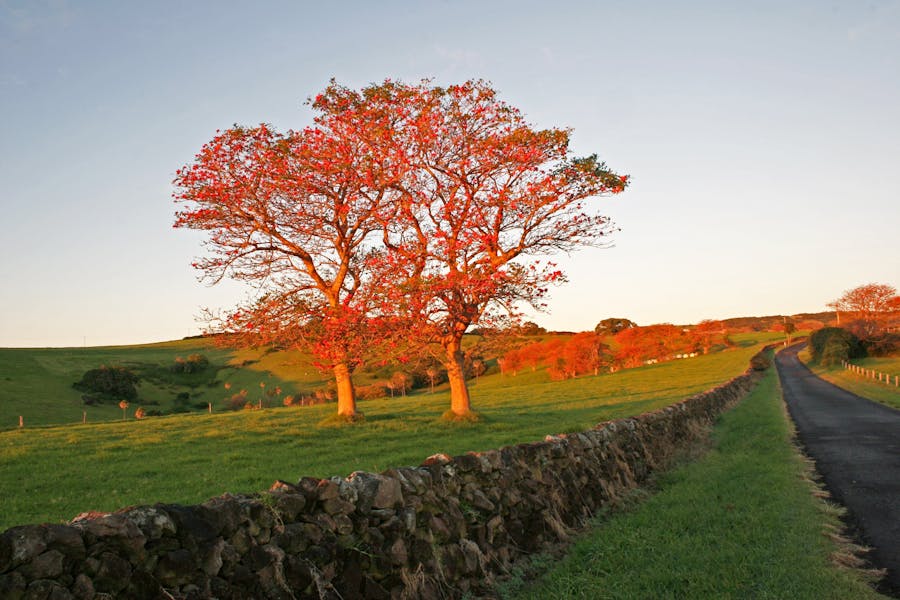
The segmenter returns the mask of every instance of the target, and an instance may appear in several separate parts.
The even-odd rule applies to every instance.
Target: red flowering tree
[[[519,111],[498,99],[495,90],[481,80],[448,87],[404,86],[392,83],[365,89],[362,96],[405,106],[403,131],[394,139],[401,139],[410,167],[396,189],[398,212],[385,226],[387,272],[393,276],[389,296],[406,318],[411,337],[422,343],[440,344],[451,391],[450,417],[467,418],[471,413],[471,402],[464,375],[463,335],[471,326],[493,326],[492,321],[517,314],[517,305],[525,304],[540,308],[550,285],[563,281],[563,273],[542,258],[551,253],[601,245],[612,230],[610,220],[591,211],[585,201],[624,190],[628,177],[616,175],[594,156],[574,159],[568,149],[570,132],[562,129],[538,129],[527,123]]]
[[[896,288],[887,284],[870,283],[845,291],[843,295],[828,305],[844,312],[852,313],[857,319],[872,319],[898,308],[898,297]]]
[[[502,357],[497,360],[501,370],[501,373],[506,374],[510,373],[515,377],[523,365],[523,357],[521,349],[512,349],[505,353]]]
[[[616,357],[620,364],[629,368],[638,366],[652,360],[664,360],[675,354],[686,350],[690,342],[682,329],[670,324],[659,324],[647,326],[624,329],[615,336],[615,340],[618,346]]]
[[[714,320],[704,320],[692,327],[688,335],[694,343],[695,347],[700,350],[703,354],[707,354],[714,345],[720,344],[727,345],[729,342],[727,329],[722,321]]]
[[[372,336],[370,332],[371,278],[363,268],[391,208],[386,191],[397,179],[402,163],[385,154],[396,146],[386,142],[394,115],[359,109],[351,114],[321,109],[331,101],[329,89],[312,104],[321,111],[314,127],[280,134],[265,125],[250,128],[234,126],[205,145],[192,163],[177,171],[175,199],[180,205],[175,226],[205,231],[207,255],[194,264],[211,284],[228,277],[253,284],[259,290],[255,300],[228,313],[217,324],[237,342],[311,348],[323,369],[331,370],[336,381],[339,414],[351,419],[358,415],[351,376]]]
[[[602,343],[599,336],[593,332],[582,332],[573,336],[566,341],[548,352],[549,372],[552,378],[557,379],[573,378],[588,373],[599,374],[600,369],[609,365],[611,358],[609,347]]]
[[[548,345],[554,338],[545,342],[538,342],[526,345],[519,350],[524,366],[529,367],[532,371],[536,370],[539,364],[546,361],[548,354]]]
[[[886,284],[870,283],[845,291],[841,297],[828,304],[838,312],[838,320],[840,324],[840,313],[850,314],[851,320],[847,324],[847,328],[864,341],[871,345],[880,346],[884,340],[880,340],[886,332],[886,328],[890,326],[891,319],[900,306],[900,300],[895,287]]]

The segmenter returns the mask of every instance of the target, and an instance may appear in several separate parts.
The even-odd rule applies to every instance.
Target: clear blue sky
[[[487,78],[537,126],[572,126],[576,154],[599,153],[612,167],[634,178],[626,194],[599,202],[621,228],[613,249],[584,251],[562,260],[571,281],[553,293],[549,313],[535,319],[551,329],[586,329],[607,316],[627,317],[642,324],[821,310],[844,290],[870,281],[900,285],[900,2],[469,2],[121,2],[0,0],[0,346],[73,346],[156,341],[198,333],[199,307],[229,307],[246,294],[236,283],[209,288],[197,282],[189,262],[201,252],[198,233],[173,229],[172,177],[220,127],[267,122],[283,129],[302,127],[312,119],[302,100],[322,89],[331,77],[354,87],[391,78],[413,81],[432,76],[438,83]]]

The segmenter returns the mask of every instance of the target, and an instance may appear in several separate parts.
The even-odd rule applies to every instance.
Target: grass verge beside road
[[[629,509],[602,517],[594,530],[577,542],[564,560],[557,564],[537,582],[510,587],[503,596],[517,599],[609,598],[730,598],[853,599],[883,598],[860,580],[857,572],[835,567],[832,554],[841,550],[827,534],[839,526],[836,508],[813,496],[813,486],[805,477],[807,465],[793,445],[774,367],[760,384],[739,406],[725,414],[713,433],[711,451],[700,460],[680,466],[658,477],[658,490]]]
[[[900,387],[870,379],[847,370],[842,367],[825,367],[810,363],[810,357],[807,350],[803,350],[798,355],[802,362],[818,376],[833,384],[857,395],[886,405],[896,409],[900,409]],[[900,357],[869,357],[861,359],[853,359],[853,364],[869,369],[893,375],[900,375]]]

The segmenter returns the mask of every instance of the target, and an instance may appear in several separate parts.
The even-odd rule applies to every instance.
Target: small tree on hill
[[[473,357],[471,361],[471,373],[476,379],[485,373],[487,369],[486,363],[484,359],[480,357]]]
[[[785,320],[783,324],[784,329],[787,339],[787,344],[790,344],[792,339],[792,334],[797,330],[796,326],[794,322],[790,320]]]
[[[845,322],[846,327],[850,330],[874,351],[894,346],[893,336],[887,335],[892,319],[896,320],[896,312],[900,306],[900,298],[895,287],[884,284],[871,283],[845,291],[843,295],[828,305],[850,317]]]
[[[856,318],[867,319],[872,319],[895,308],[897,303],[897,290],[892,286],[884,284],[870,283],[845,291],[843,295],[828,305],[854,314]]]
[[[434,393],[434,384],[436,379],[440,373],[439,368],[432,366],[426,368],[425,372],[429,380],[430,386],[430,393]]]
[[[546,329],[531,321],[527,321],[523,323],[519,329],[521,334],[527,336],[533,336],[546,334]]]
[[[394,387],[400,390],[402,396],[406,397],[406,391],[410,386],[412,379],[408,373],[401,371],[397,371],[392,375],[391,382],[393,383]]]
[[[608,318],[601,321],[596,325],[594,330],[597,335],[607,335],[614,336],[624,329],[637,327],[636,323],[624,318]]]
[[[511,374],[515,377],[524,364],[522,349],[515,348],[506,352],[502,357],[498,359],[498,363],[503,374]]]

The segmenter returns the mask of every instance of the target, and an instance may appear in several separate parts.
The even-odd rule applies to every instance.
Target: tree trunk
[[[447,374],[451,392],[451,412],[457,416],[467,416],[471,414],[471,405],[470,398],[464,375],[464,355],[461,349],[461,340],[453,339],[445,343]]]
[[[355,392],[353,385],[349,368],[346,363],[338,363],[334,365],[333,369],[337,390],[338,414],[344,416],[353,417],[357,415]]]

